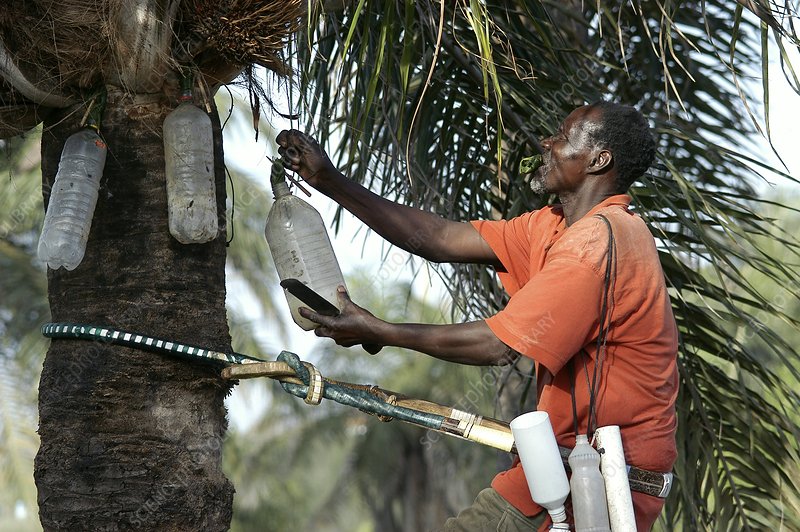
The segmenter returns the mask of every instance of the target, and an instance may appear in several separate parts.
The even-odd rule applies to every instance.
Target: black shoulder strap
[[[587,430],[587,436],[590,440],[597,426],[596,403],[596,393],[601,366],[604,358],[610,324],[609,307],[609,301],[611,297],[613,274],[615,266],[615,244],[612,226],[609,220],[603,214],[595,214],[598,218],[602,219],[608,228],[608,238],[606,266],[600,314],[600,318],[596,348],[595,361],[592,378],[590,382],[585,359],[589,356],[583,348],[579,353],[583,359],[583,365],[589,391],[589,414]],[[568,365],[568,369],[570,381],[575,432],[577,436],[579,432],[575,394],[575,371],[573,365],[577,354]]]

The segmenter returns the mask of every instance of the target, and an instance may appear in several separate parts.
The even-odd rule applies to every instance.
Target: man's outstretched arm
[[[471,224],[447,220],[437,215],[390,201],[375,194],[359,184],[348,179],[335,168],[324,151],[314,139],[297,130],[281,131],[277,138],[280,153],[283,157],[287,168],[297,173],[312,186],[338,203],[391,243],[432,262],[464,262],[500,265],[494,252]]]
[[[460,324],[438,325],[407,323],[390,323],[376,317],[366,310],[354,304],[341,286],[339,292],[341,314],[335,317],[323,316],[307,308],[300,308],[301,315],[321,325],[314,331],[318,336],[329,337],[335,340],[337,344],[347,347],[359,344],[367,344],[402,347],[421,352],[442,360],[469,365],[503,365],[513,362],[518,354],[497,338],[484,320]]]

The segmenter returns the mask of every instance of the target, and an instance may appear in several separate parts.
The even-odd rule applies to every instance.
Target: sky
[[[800,178],[800,153],[798,149],[800,138],[800,97],[791,87],[784,77],[776,60],[776,54],[773,46],[772,60],[770,62],[770,97],[771,101],[770,122],[771,133],[773,144],[788,168],[790,174]],[[792,190],[797,194],[800,190],[800,185],[776,177],[776,185]],[[790,55],[793,65],[800,70],[800,54],[795,50]],[[773,161],[777,159],[765,149],[766,156]]]

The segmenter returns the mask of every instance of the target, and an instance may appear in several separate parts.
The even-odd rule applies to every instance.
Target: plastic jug
[[[568,460],[572,473],[570,480],[570,488],[576,532],[610,532],[609,518],[604,480],[599,468],[601,458],[598,452],[589,444],[587,436],[578,434],[576,438],[576,445],[569,456]]]
[[[265,234],[280,280],[292,278],[297,279],[308,286],[340,310],[337,288],[345,283],[323,221],[318,211],[309,204],[291,193],[286,183],[284,167],[280,161],[275,160],[272,167],[271,180],[275,200],[269,212],[266,225]],[[285,292],[293,320],[305,330],[315,329],[319,325],[302,317],[298,312],[299,306],[309,307],[289,293]]]

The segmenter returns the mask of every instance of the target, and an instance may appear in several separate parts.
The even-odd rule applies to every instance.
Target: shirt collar
[[[617,194],[609,197],[604,200],[591,209],[584,217],[588,217],[595,214],[604,208],[614,205],[622,205],[626,207],[630,205],[632,199],[629,195],[625,194]]]
[[[593,215],[605,208],[614,205],[621,205],[627,208],[633,199],[627,194],[618,194],[606,198],[601,202],[596,205],[581,218],[582,219]],[[553,207],[562,219],[561,223],[563,224],[564,222],[563,208],[561,204],[555,204]]]
[[[620,205],[627,208],[633,199],[627,194],[618,194],[605,199],[592,208],[582,219],[593,215],[607,207],[615,205]],[[552,236],[551,241],[547,247],[548,250],[561,235],[564,230],[567,229],[566,220],[563,214],[563,208],[561,204],[554,204],[551,208],[553,213],[559,217]]]

